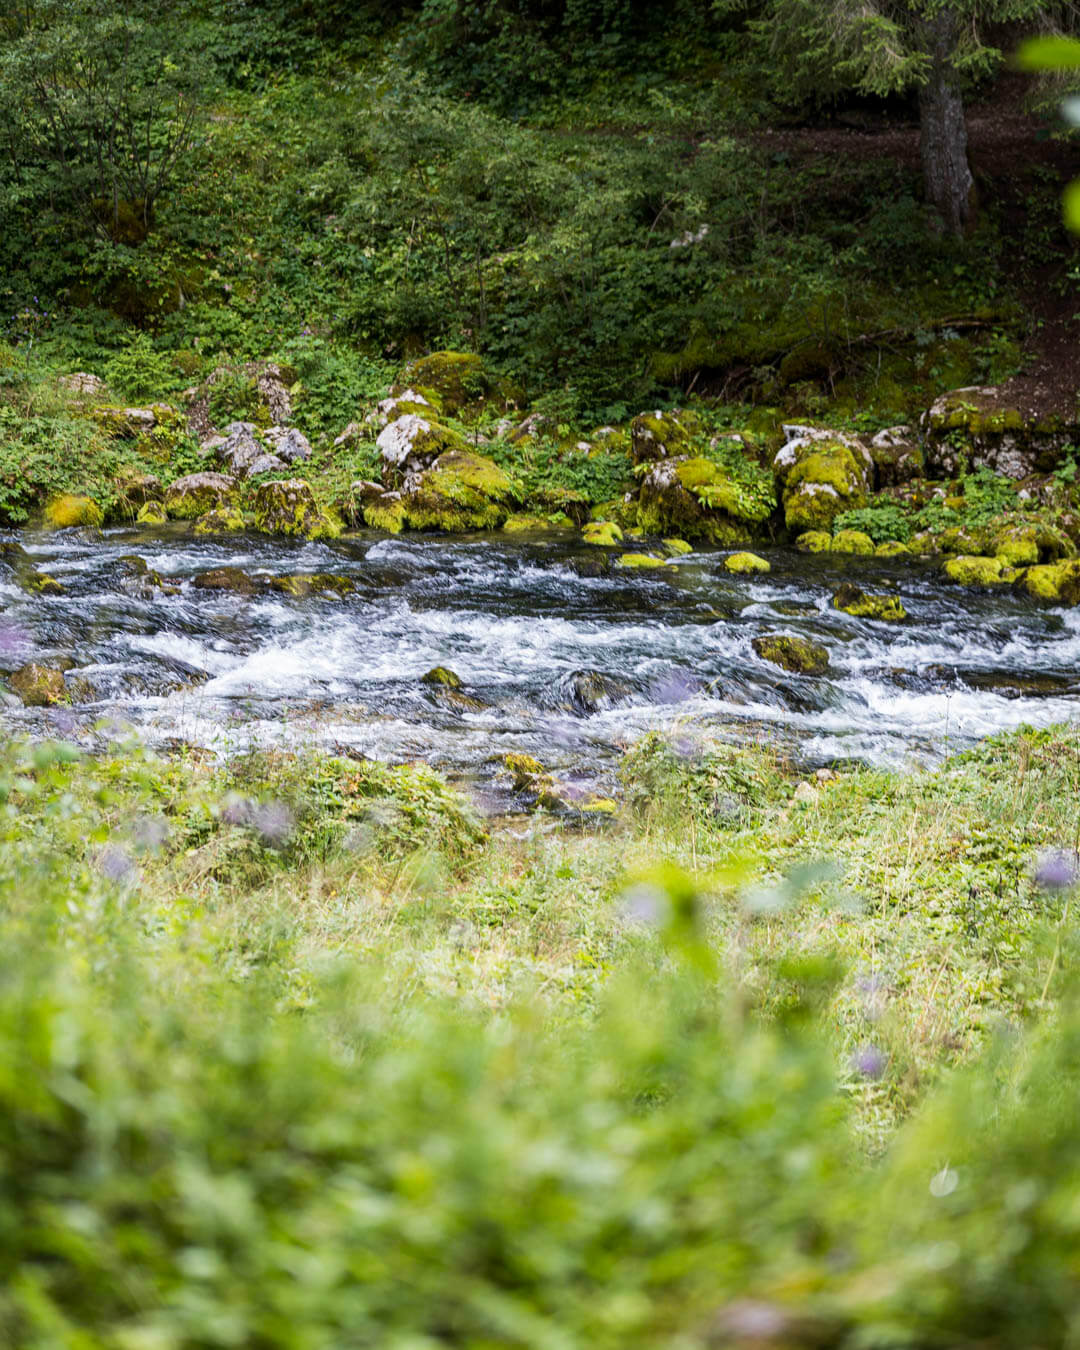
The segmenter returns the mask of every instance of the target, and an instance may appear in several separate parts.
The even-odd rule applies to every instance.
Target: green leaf
[[[1023,70],[1031,71],[1080,68],[1080,41],[1058,36],[1042,36],[1030,39],[1020,46],[1015,58],[1016,65]]]

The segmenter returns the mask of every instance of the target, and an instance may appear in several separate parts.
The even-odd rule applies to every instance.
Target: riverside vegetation
[[[936,16],[931,53],[915,3],[893,5],[860,43],[827,5],[577,2],[256,5],[33,3],[0,18],[0,94],[9,151],[0,172],[0,510],[6,734],[0,758],[0,1339],[33,1350],[369,1347],[1068,1347],[1080,1329],[1075,1258],[1080,1182],[1076,1129],[1080,738],[1072,722],[950,742],[947,702],[956,688],[1072,704],[1080,585],[1080,416],[1072,348],[1077,252],[1058,220],[1068,167],[1052,128],[1057,89],[1022,108],[999,58],[1018,29],[1065,22],[1047,7],[958,4]],[[415,685],[446,723],[480,732],[501,796],[484,810],[472,779],[287,734],[207,748],[177,720],[155,747],[126,733],[102,687],[114,632],[143,642],[151,616],[222,602],[203,634],[232,660],[246,608],[346,607],[366,585],[406,587],[371,551],[410,540],[448,558],[475,537],[554,551],[561,578],[649,597],[631,625],[655,636],[678,606],[717,629],[763,606],[775,631],[740,630],[740,660],[761,663],[782,718],[828,721],[836,668],[863,679],[862,651],[890,651],[890,689],[943,694],[947,723],[928,765],[888,770],[855,755],[816,765],[797,741],[667,718],[664,731],[602,720],[639,690],[626,672],[567,671],[557,709],[586,731],[552,734],[550,763],[511,739],[526,703],[496,710],[452,669],[450,646]],[[1027,661],[1039,633],[1054,634],[1053,670],[902,669],[905,636],[929,595]],[[917,162],[911,87],[922,111],[1006,107],[973,154],[975,179]],[[95,551],[117,584],[105,635],[61,651],[79,566]],[[696,671],[660,675],[656,705],[731,688]],[[177,659],[173,684],[142,691],[154,714],[209,673]],[[582,788],[566,764],[603,748],[611,765]],[[795,560],[821,602],[776,598]],[[710,606],[686,582],[703,557],[717,563]],[[203,547],[217,552],[192,579],[166,562]],[[288,571],[252,564],[269,547],[288,555]],[[403,601],[418,626],[434,591]],[[445,564],[444,592],[477,563]],[[400,708],[383,705],[385,754]]]

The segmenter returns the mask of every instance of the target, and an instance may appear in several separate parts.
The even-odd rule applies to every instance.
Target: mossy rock
[[[421,683],[452,689],[461,689],[464,681],[453,671],[443,666],[438,666],[431,669],[420,678]]]
[[[943,531],[938,535],[937,543],[941,553],[967,556],[990,555],[993,551],[992,537],[988,529],[976,527],[956,526]]]
[[[417,472],[429,466],[445,453],[455,451],[463,453],[469,452],[468,442],[454,430],[429,417],[406,415],[388,424],[375,440],[383,463],[384,472],[396,483],[404,474]]]
[[[260,532],[307,538],[333,538],[341,533],[342,525],[316,502],[311,486],[305,480],[293,478],[263,482],[256,489],[254,507],[254,524]]]
[[[241,569],[234,566],[224,566],[197,574],[192,581],[193,587],[200,590],[219,590],[245,596],[256,595],[262,588],[262,584]]]
[[[1050,473],[1059,462],[1064,448],[1080,439],[1080,424],[1077,419],[1037,412],[1025,413],[1011,403],[1004,388],[972,386],[952,390],[938,398],[923,416],[923,426],[926,437],[926,461],[933,474],[943,477],[955,475],[965,464],[971,468],[989,468],[1001,476],[1018,482],[1036,472]]]
[[[652,569],[669,567],[667,560],[654,555],[637,552],[621,554],[616,561],[616,565],[622,568],[633,569]]]
[[[927,557],[939,555],[942,551],[938,534],[930,530],[919,532],[912,536],[909,542],[910,551],[917,556]]]
[[[44,509],[44,522],[50,529],[59,529],[77,527],[100,528],[104,522],[104,512],[91,498],[70,494],[66,494],[49,500]]]
[[[481,403],[491,391],[493,383],[480,356],[475,354],[450,351],[440,351],[429,354],[410,363],[390,393],[394,398],[409,389],[419,393],[443,415],[455,416],[467,408]]]
[[[223,507],[208,512],[196,520],[193,528],[196,535],[215,535],[241,531],[245,529],[245,522],[242,514],[236,507]]]
[[[378,529],[393,534],[398,534],[405,528],[406,520],[404,505],[399,494],[386,494],[383,498],[369,502],[362,508],[362,517],[365,524],[373,529]]]
[[[867,503],[868,487],[866,467],[855,450],[839,442],[815,442],[811,450],[800,458],[784,476],[782,496],[786,524],[789,529],[803,531],[829,529],[836,516],[846,511],[860,508]]]
[[[637,516],[641,528],[649,534],[705,541],[719,547],[732,547],[752,541],[753,530],[769,513],[769,506],[751,497],[721,465],[702,457],[665,461],[651,466],[643,478],[639,494]]]
[[[201,472],[188,475],[174,481],[166,491],[164,505],[169,517],[176,519],[194,520],[210,511],[235,506],[238,499],[238,487],[235,479],[227,475],[211,472]]]
[[[513,514],[507,518],[502,527],[503,532],[511,534],[542,532],[557,528],[556,524],[544,516],[525,514]]]
[[[623,531],[615,522],[597,520],[587,522],[582,528],[582,536],[585,543],[592,546],[603,547],[614,547],[623,541]]]
[[[314,596],[325,596],[331,598],[340,598],[355,591],[355,582],[349,577],[336,574],[317,573],[319,574],[301,574],[272,577],[268,583],[268,589],[298,599],[302,599]]]
[[[855,530],[840,530],[832,538],[831,550],[833,553],[866,556],[873,556],[875,549],[873,539],[866,533]]]
[[[8,677],[8,685],[27,707],[45,707],[69,702],[63,674],[60,670],[37,663],[30,663],[17,670]]]
[[[767,573],[772,569],[768,561],[750,552],[737,552],[724,559],[724,567],[729,573],[738,574]]]
[[[1080,603],[1080,560],[1067,560],[1058,563],[1038,565],[1026,568],[1017,578],[1017,584],[1029,597],[1046,603],[1067,607],[1073,607]]]
[[[533,756],[523,753],[512,753],[504,756],[503,763],[512,776],[514,790],[518,792],[534,792],[540,787],[551,787],[551,777],[541,762]]]
[[[944,565],[944,572],[952,580],[966,586],[990,587],[1013,580],[1017,570],[1000,557],[956,555],[947,559]]]
[[[880,558],[888,558],[904,556],[912,556],[912,549],[906,544],[897,540],[890,540],[877,545],[874,550],[874,556]]]
[[[19,585],[28,593],[41,595],[58,594],[64,593],[66,588],[57,580],[49,574],[32,569],[19,573]]]
[[[456,532],[498,529],[508,517],[517,492],[506,474],[492,459],[466,451],[451,451],[444,454],[402,494],[404,521],[411,529]]]
[[[812,530],[799,535],[795,541],[795,547],[799,552],[814,554],[829,552],[832,546],[832,535],[824,531]]]
[[[832,598],[832,607],[854,617],[887,622],[902,622],[908,618],[907,613],[900,599],[895,596],[866,593],[855,584],[845,583],[839,587]]]
[[[829,667],[829,652],[823,645],[812,640],[786,634],[762,635],[752,641],[753,650],[763,659],[792,673],[815,675],[823,674]]]
[[[685,556],[693,552],[693,546],[685,540],[678,538],[665,538],[661,541],[665,550],[669,557]]]
[[[651,413],[643,413],[634,418],[630,424],[631,460],[636,464],[671,458],[688,454],[692,439],[692,431],[683,415],[657,410]]]
[[[595,504],[587,513],[591,521],[611,522],[617,525],[624,531],[636,527],[639,523],[639,504],[632,496],[629,501],[623,496]]]
[[[144,504],[139,510],[136,516],[136,523],[141,525],[158,526],[166,524],[168,520],[168,514],[162,502],[151,501]]]

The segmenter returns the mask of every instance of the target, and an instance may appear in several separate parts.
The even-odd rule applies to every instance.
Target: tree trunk
[[[963,101],[954,84],[950,58],[955,38],[955,16],[946,9],[930,25],[932,65],[927,83],[920,89],[920,146],[926,195],[940,216],[946,231],[957,237],[966,233],[974,223],[976,205],[974,183],[967,155],[967,134]]]

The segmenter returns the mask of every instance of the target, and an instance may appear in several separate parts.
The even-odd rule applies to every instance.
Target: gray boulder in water
[[[563,678],[560,684],[560,694],[572,711],[582,716],[589,716],[606,710],[620,703],[628,701],[634,694],[634,687],[626,681],[595,671],[574,671]]]

